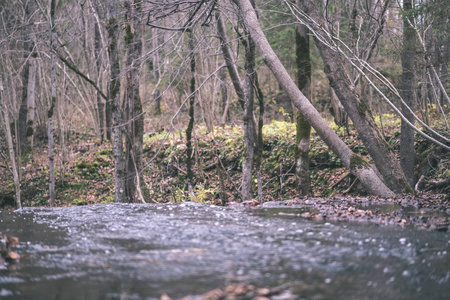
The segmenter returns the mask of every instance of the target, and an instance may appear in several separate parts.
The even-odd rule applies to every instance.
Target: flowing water
[[[450,294],[450,233],[430,232],[365,224],[313,222],[299,218],[295,211],[277,208],[249,209],[228,208],[192,203],[177,204],[110,204],[64,208],[36,208],[13,212],[0,212],[0,232],[19,237],[21,243],[13,249],[21,255],[21,262],[0,268],[0,299],[158,299],[164,292],[174,299],[189,295],[198,295],[218,287],[222,288],[232,283],[241,282],[259,287],[274,287],[283,285],[289,288],[292,299],[447,299]]]

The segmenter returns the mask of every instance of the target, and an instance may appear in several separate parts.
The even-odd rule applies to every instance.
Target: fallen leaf
[[[171,300],[171,298],[165,293],[163,293],[160,298],[160,300]]]
[[[256,291],[259,296],[266,296],[270,294],[270,289],[268,288],[258,288],[260,289],[256,289],[258,290]]]

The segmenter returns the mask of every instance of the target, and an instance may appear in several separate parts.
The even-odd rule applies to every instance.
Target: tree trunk
[[[194,126],[194,115],[196,82],[195,81],[195,72],[196,66],[194,48],[194,36],[192,32],[190,32],[189,37],[190,63],[190,87],[189,110],[189,121],[188,125],[186,129],[186,144],[187,148],[186,151],[187,155],[186,160],[188,190],[191,194],[192,192],[194,177],[192,167],[193,154],[192,139],[192,134]]]
[[[27,125],[26,134],[27,144],[30,149],[33,149],[34,145],[34,129],[35,109],[36,105],[35,96],[36,72],[36,60],[35,58],[36,54],[34,51],[31,56],[29,61],[30,65],[29,72],[28,83],[27,90],[28,88],[27,97]]]
[[[243,109],[245,100],[244,91],[241,83],[236,65],[230,45],[229,45],[224,23],[221,15],[219,11],[217,11],[216,15],[218,32],[221,44],[221,48],[230,77],[238,98],[239,103]]]
[[[48,150],[50,179],[49,182],[49,204],[51,208],[54,204],[55,200],[55,181],[54,152],[53,125],[53,120],[54,108],[56,104],[56,56],[53,50],[56,37],[56,33],[54,20],[55,14],[56,4],[56,0],[51,0],[50,7],[50,21],[51,37],[50,48],[52,52],[51,55],[51,95],[50,106],[48,110]]]
[[[102,46],[99,28],[98,26],[94,26],[94,35],[95,53],[95,57],[97,76],[97,84],[100,89],[102,86],[101,65],[102,67],[102,56],[101,54]],[[104,101],[99,93],[97,91],[97,101],[98,117],[100,136],[102,142],[106,137],[105,110],[105,106]]]
[[[403,11],[405,15],[403,23],[403,44],[401,56],[402,66],[401,86],[402,85],[401,95],[405,103],[413,110],[416,105],[416,78],[415,55],[416,50],[415,33],[409,22],[413,24],[412,9],[412,0],[403,0]],[[400,160],[401,166],[410,185],[414,187],[416,182],[414,168],[415,163],[414,132],[413,128],[408,125],[403,119],[401,125],[400,152]],[[412,123],[414,123],[414,117],[408,108],[402,103],[402,114]]]
[[[102,102],[103,106],[103,118],[104,116],[103,125],[103,138],[109,141],[112,141],[112,127],[111,129],[112,121],[112,111],[111,109],[112,103],[111,99],[102,95],[97,90],[97,94],[103,98]],[[94,16],[96,20],[96,30],[95,34],[97,33],[99,34],[100,52],[102,48],[107,48],[108,46],[102,33],[102,24],[106,24],[100,20],[105,18],[104,13],[103,6],[97,1],[90,1]],[[99,89],[102,89],[102,82],[103,76],[98,72],[98,80],[97,84]],[[100,55],[98,62],[100,63],[96,70],[100,70],[102,64],[105,60]],[[106,5],[109,6],[108,2]],[[97,98],[97,103],[99,100]],[[108,28],[108,24],[106,27]]]
[[[245,69],[244,92],[244,118],[243,122],[244,136],[244,147],[242,171],[242,190],[241,192],[243,201],[248,201],[252,200],[252,181],[255,145],[255,131],[253,119],[254,105],[254,99],[255,65],[255,44],[249,32],[247,38],[245,52]]]
[[[125,202],[138,202],[145,203],[143,195],[143,187],[144,183],[141,171],[142,167],[143,143],[143,128],[144,120],[141,101],[139,93],[139,78],[140,64],[138,60],[141,55],[142,50],[141,27],[138,21],[140,9],[140,4],[136,0],[124,2],[127,10],[125,14],[125,28],[126,66],[127,70],[126,77],[126,86],[124,104],[125,109],[126,135],[126,161]]]
[[[333,151],[340,157],[344,164],[361,182],[369,193],[384,197],[390,197],[395,195],[380,179],[370,165],[359,156],[352,152],[348,146],[342,141],[323,119],[318,112],[301,92],[291,78],[273,50],[267,40],[259,25],[256,14],[249,0],[239,0],[238,2],[244,22],[252,37],[264,61],[295,105],[303,114],[305,118]]]
[[[336,95],[335,91],[331,86],[330,89],[330,94],[331,106],[330,111],[333,116],[335,122],[337,126],[342,127],[344,125],[348,132],[348,126],[347,121],[348,117],[346,112],[343,106]]]
[[[297,113],[296,128],[296,171],[296,184],[298,192],[302,195],[306,195],[311,193],[311,183],[309,171],[310,162],[309,157],[310,141],[311,125],[307,122],[302,113],[298,109]],[[311,67],[310,52],[308,30],[305,25],[298,25],[298,29],[296,31],[296,52],[297,74],[297,84],[299,88],[306,97],[311,100],[310,86],[311,84]]]
[[[134,202],[146,203],[145,199],[148,199],[149,194],[146,187],[143,174],[143,147],[144,125],[144,114],[139,91],[140,91],[140,76],[141,64],[139,60],[142,54],[142,26],[141,22],[142,4],[140,0],[134,0],[133,9],[133,21],[135,29],[134,46],[133,79],[134,77],[133,84],[134,106],[133,110],[134,130],[135,130],[134,137],[135,157],[136,183],[137,191],[134,198]]]
[[[113,103],[111,102],[112,100],[112,98],[108,97],[108,98],[105,102],[105,120],[106,132],[106,136],[107,140],[111,141],[112,139],[112,114],[113,116],[112,109]]]
[[[22,95],[20,107],[19,111],[18,124],[18,133],[19,131],[18,140],[19,156],[21,156],[30,150],[30,146],[27,139],[27,127],[28,105],[27,106],[28,99],[28,90],[30,75],[30,61],[33,48],[33,44],[31,41],[31,26],[29,23],[30,14],[29,9],[29,3],[25,3],[25,8],[24,6],[25,13],[24,18],[25,16],[23,31],[23,45],[24,65],[22,77]]]
[[[261,167],[263,156],[263,145],[264,147],[263,138],[263,124],[265,108],[264,103],[264,96],[260,87],[258,77],[256,72],[255,75],[255,83],[256,93],[259,105],[259,113],[257,133],[257,140],[255,150],[256,157],[255,162],[255,171],[257,178],[258,200],[261,204],[263,201],[263,193],[262,186],[263,188],[261,172]]]
[[[160,52],[158,48],[159,47],[158,36],[158,29],[154,28],[152,28],[152,40],[153,52],[154,52],[152,56],[153,74],[155,79],[156,85],[155,89],[153,92],[153,96],[155,104],[154,105],[155,109],[154,111],[154,115],[157,116],[161,115],[161,94],[159,89],[160,73]]]
[[[229,119],[229,115],[228,110],[229,105],[228,98],[229,100],[228,93],[228,89],[227,82],[226,71],[223,67],[219,72],[218,77],[219,75],[220,85],[220,89],[222,112],[222,116],[221,121],[224,125]]]
[[[360,137],[383,177],[387,186],[393,191],[397,193],[408,193],[412,191],[398,161],[379,131],[375,123],[371,112],[366,101],[357,94],[355,86],[346,73],[344,64],[338,53],[321,42],[316,39],[316,45],[324,63],[324,70],[328,78],[333,89],[352,120],[354,125],[358,132]],[[317,22],[323,21],[323,26],[326,27],[326,23],[323,19],[316,5],[309,0],[304,2],[305,12]]]
[[[115,202],[124,202],[125,198],[125,168],[122,137],[122,124],[120,104],[120,72],[117,43],[117,37],[118,25],[116,17],[115,5],[116,1],[114,0],[108,0],[108,19],[107,23],[109,60],[110,68],[110,77],[108,102],[111,103],[111,107],[113,132],[113,148],[115,172]]]
[[[66,168],[66,163],[68,162],[67,155],[67,148],[65,139],[66,135],[64,120],[64,108],[61,100],[55,104],[56,114],[56,118],[58,123],[58,127],[59,145],[60,150],[59,181],[63,184],[65,180]],[[62,94],[66,92],[66,79],[65,77],[66,71],[64,66],[62,79],[58,86],[59,86],[60,95],[59,99],[64,99],[64,95]]]
[[[3,85],[1,75],[0,78],[0,108],[2,108],[4,122],[5,128],[4,126],[9,153],[11,163],[11,167],[13,175],[14,185],[16,197],[15,201],[17,210],[22,208],[21,203],[21,199],[20,182],[19,173],[17,165],[16,160],[13,141],[11,133],[9,114],[9,111],[4,103],[2,103],[3,89]]]

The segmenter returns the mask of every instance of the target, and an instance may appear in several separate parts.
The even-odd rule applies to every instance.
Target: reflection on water
[[[450,292],[450,233],[429,232],[383,227],[371,224],[329,223],[308,221],[298,216],[309,211],[269,208],[258,210],[245,210],[187,203],[181,204],[113,204],[51,209],[25,209],[20,212],[0,212],[0,231],[20,238],[20,244],[14,249],[22,255],[20,263],[11,269],[0,270],[0,297],[7,299],[153,299],[166,292],[173,298],[199,294],[235,282],[242,282],[271,287],[287,284],[299,299],[444,299]]]

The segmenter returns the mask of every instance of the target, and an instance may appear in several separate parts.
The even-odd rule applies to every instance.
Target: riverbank
[[[450,228],[450,203],[443,194],[426,194],[417,196],[406,196],[388,199],[384,199],[369,197],[344,197],[322,198],[310,198],[296,199],[277,202],[268,202],[255,206],[257,208],[280,208],[279,215],[294,216],[301,218],[320,221],[346,221],[368,223],[373,223],[381,225],[398,226],[405,228],[412,227],[427,230],[448,231]]]
[[[412,226],[430,230],[448,230],[449,202],[450,157],[443,151],[419,137],[416,144],[418,157],[417,171],[422,179],[417,186],[420,192],[391,199],[379,199],[368,196],[352,175],[347,172],[340,161],[316,135],[312,133],[310,154],[311,162],[311,194],[307,198],[299,195],[294,177],[295,158],[295,127],[292,123],[275,121],[264,126],[264,139],[263,158],[261,167],[262,197],[258,196],[256,177],[254,181],[254,201],[242,205],[276,205],[290,207],[302,207],[307,210],[299,217],[319,220],[371,222],[405,227]],[[195,133],[194,186],[192,193],[188,193],[186,186],[186,147],[183,133],[161,132],[145,136],[144,143],[145,169],[143,173],[149,196],[146,202],[157,203],[192,201],[220,205],[232,205],[241,201],[239,191],[241,183],[243,145],[241,127],[219,127],[210,132],[198,125]],[[111,145],[107,143],[100,144],[88,134],[77,134],[67,143],[64,156],[61,148],[56,150],[57,177],[55,206],[75,206],[114,202],[114,166]],[[22,206],[48,206],[48,160],[45,143],[36,143],[35,151],[23,157],[21,162],[22,178]],[[0,209],[14,209],[14,193],[11,175],[6,168],[0,168]],[[354,152],[370,160],[367,151],[357,137],[356,133],[347,134],[343,129],[335,128],[340,136]],[[396,125],[385,126],[386,139],[394,150],[398,150],[399,135]]]

